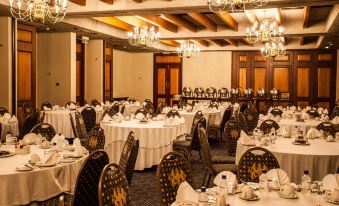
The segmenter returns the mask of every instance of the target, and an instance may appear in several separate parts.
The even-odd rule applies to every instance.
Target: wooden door
[[[174,95],[180,94],[182,89],[182,59],[176,55],[169,55],[155,54],[154,75],[154,95],[153,99],[155,105],[157,105],[161,102],[165,102],[168,105],[174,105],[173,99]]]
[[[16,75],[17,79],[16,83],[17,93],[16,101],[17,109],[17,115],[19,119],[20,125],[23,121],[22,104],[28,101],[34,109],[36,106],[36,31],[34,27],[22,24],[18,24],[17,27],[17,73]],[[15,95],[12,96],[15,98]]]
[[[84,62],[85,46],[82,42],[78,40],[76,46],[76,102],[81,105],[85,104],[84,103]]]

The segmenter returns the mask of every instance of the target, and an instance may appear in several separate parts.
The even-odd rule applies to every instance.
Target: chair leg
[[[206,187],[209,187],[210,181],[212,174],[210,173],[208,178]]]
[[[203,181],[201,186],[205,186],[204,185],[207,175],[207,170],[205,169]]]

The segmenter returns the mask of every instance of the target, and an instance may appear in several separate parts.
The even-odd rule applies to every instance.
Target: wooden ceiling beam
[[[193,12],[195,13],[188,13],[189,17],[190,16],[198,22],[207,28],[215,32],[217,32],[217,24],[210,19],[205,15],[201,13]]]
[[[191,22],[177,15],[173,14],[165,14],[164,17],[175,23],[177,26],[181,26],[195,33],[197,32],[197,26],[195,25]]]
[[[281,12],[281,9],[280,8],[276,8],[274,11],[274,13],[275,19],[278,24],[278,25],[282,25],[283,23]]]
[[[176,33],[178,32],[178,28],[177,25],[174,24],[158,16],[148,15],[137,16],[144,20],[149,22],[150,23],[158,26],[169,31]]]
[[[230,28],[235,31],[238,31],[238,23],[228,12],[225,11],[217,13],[217,16]]]
[[[68,0],[71,2],[82,6],[86,6],[86,0]]]
[[[142,3],[142,0],[132,0],[137,3]]]
[[[225,41],[234,46],[238,47],[238,41],[235,39],[225,39]]]
[[[253,43],[252,45],[247,38],[243,38],[239,40],[241,41],[245,44],[249,46],[253,47]]]
[[[155,25],[134,16],[117,16],[119,17],[115,17],[131,25],[141,27],[147,26],[149,28],[154,27],[155,31],[159,30],[158,29],[158,26]]]
[[[180,43],[176,42],[178,41],[172,40],[161,40],[159,41],[167,45],[175,47],[180,47]]]
[[[115,17],[93,17],[93,19],[94,19],[101,22],[108,24],[117,28],[129,31],[133,31],[134,30],[134,26],[123,21]]]
[[[311,7],[309,6],[305,6],[304,9],[303,25],[303,28],[308,28],[308,24],[310,11]]]
[[[211,39],[209,40],[216,44],[220,46],[220,47],[224,47],[228,45],[229,44],[225,41],[221,39]]]
[[[210,43],[208,41],[200,39],[196,39],[198,40],[192,40],[192,41],[197,43],[203,46],[208,47],[209,47]]]
[[[108,4],[109,4],[113,5],[113,1],[115,0],[99,0]]]
[[[245,10],[245,14],[248,19],[250,22],[250,23],[254,24],[255,22],[259,22],[259,21],[254,11],[255,10]]]

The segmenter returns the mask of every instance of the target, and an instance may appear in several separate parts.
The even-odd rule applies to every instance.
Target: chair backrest
[[[23,102],[22,108],[24,116],[27,117],[29,115],[33,114],[34,112],[34,110],[30,102],[25,102],[24,104]]]
[[[39,121],[37,122],[42,123],[43,123],[45,118],[45,114],[46,116],[45,111],[40,111],[39,116]]]
[[[85,107],[81,112],[81,114],[83,117],[86,129],[87,132],[91,131],[92,128],[95,127],[96,123],[96,111],[91,107]]]
[[[235,118],[236,122],[237,120],[238,127],[241,131],[242,130],[247,133],[247,124],[244,114],[241,112],[237,113],[234,114]]]
[[[237,177],[239,182],[259,182],[259,177],[262,173],[262,169],[266,169],[267,172],[271,169],[279,168],[279,164],[277,160],[273,154],[269,151],[267,149],[259,147],[255,147],[246,151],[241,157],[239,161],[238,166]]]
[[[269,110],[272,106],[272,104],[268,102],[265,104],[264,111],[264,115],[267,115]]]
[[[209,108],[214,108],[218,109],[219,105],[218,107],[218,102],[215,101],[211,101],[209,105]]]
[[[165,206],[170,206],[176,199],[177,190],[182,182],[187,181],[188,183],[192,183],[192,171],[191,167],[189,163],[181,153],[175,152],[170,152],[164,156],[161,160],[159,166],[158,164],[156,175],[156,179],[158,187],[158,191],[160,191],[160,198],[161,202],[160,205]]]
[[[205,118],[203,117],[204,118],[200,118],[198,122],[195,125],[194,131],[192,135],[192,139],[190,149],[193,150],[200,151],[200,144],[198,134],[198,125],[199,123],[203,125],[205,128],[205,130],[207,126],[207,122]]]
[[[154,107],[152,102],[148,101],[150,102],[146,102],[145,106],[144,104],[144,109],[151,115],[153,116],[155,113]]]
[[[98,105],[101,105],[99,101],[96,99],[92,99],[91,102],[91,106],[95,106],[94,107]]]
[[[79,135],[77,130],[75,126],[75,121],[74,123],[73,115],[70,113],[69,112],[70,121],[74,137],[77,138],[79,138]]]
[[[270,115],[271,114],[276,117],[276,116],[280,116],[281,117],[283,113],[284,112],[280,109],[278,108],[274,108],[270,111]]]
[[[156,114],[159,115],[157,114],[162,114],[163,109],[166,107],[166,104],[163,102],[161,100],[157,108]]]
[[[120,111],[120,107],[119,103],[114,103],[114,105],[109,109],[114,110],[118,113]]]
[[[77,206],[90,205],[97,206],[99,205],[98,194],[98,189],[101,173],[104,167],[109,163],[109,159],[107,154],[104,150],[100,150],[90,154],[82,165],[77,177],[74,194],[74,202],[73,206]]]
[[[246,120],[247,124],[247,128],[248,132],[253,132],[253,130],[257,127],[259,116],[259,115],[255,107],[251,107],[247,108],[244,112],[244,116]]]
[[[115,110],[118,109],[114,106],[112,106],[112,107],[104,111],[102,118],[105,117],[106,113],[107,114],[111,117],[116,116],[114,115],[118,114],[119,110]]]
[[[233,106],[232,108],[231,104],[224,112],[223,117],[222,115],[222,120],[220,124],[220,133],[222,134],[224,130],[226,124],[230,119],[232,115]]]
[[[101,174],[99,183],[98,194],[99,202],[99,206],[126,206],[130,205],[130,201],[129,188],[128,182],[121,167],[121,166],[118,165],[114,163],[105,166]]]
[[[143,108],[140,108],[136,110],[134,114],[137,115],[139,113],[141,113],[145,115],[145,117],[148,113],[148,111]]]
[[[5,115],[3,114],[8,113],[8,110],[5,108],[4,107],[0,107],[0,116]]]
[[[316,109],[312,109],[307,111],[308,115],[312,118],[320,117],[320,116],[317,110]]]
[[[56,134],[56,132],[53,126],[47,123],[40,123],[35,126],[34,126],[30,132],[31,133],[40,134],[44,137],[46,137],[46,140],[51,141],[52,139]]]
[[[100,149],[104,149],[105,143],[105,136],[104,131],[100,126],[96,126],[91,129],[92,130],[88,133],[87,138],[87,143],[85,147],[90,153],[96,151]]]
[[[86,128],[84,120],[82,116],[79,112],[75,112],[75,121],[76,125],[75,125],[77,132],[79,136],[80,141],[82,145],[82,146],[86,146],[87,145],[87,141],[88,141]]]
[[[66,108],[73,104],[74,105],[76,105],[76,102],[72,101],[68,101],[65,106]]]
[[[133,98],[129,98],[128,101],[131,103],[135,103],[136,101],[137,100]]]
[[[316,128],[318,130],[323,130],[325,135],[331,135],[335,136],[336,130],[336,129],[333,123],[329,122],[323,122],[319,124],[318,124]]]
[[[237,147],[237,142],[240,137],[240,129],[238,126],[237,122],[234,120],[230,120],[226,123],[223,134],[223,139],[225,140],[226,144],[227,151],[229,156],[235,156]]]
[[[274,120],[268,119],[269,120],[264,120],[261,124],[259,128],[262,132],[263,131],[264,134],[269,134],[271,132],[272,128],[274,128],[276,132],[280,127]]]
[[[125,175],[128,181],[129,185],[131,184],[134,171],[135,165],[137,159],[139,148],[139,140],[135,140],[133,144],[132,149],[129,156],[127,163],[125,167]]]
[[[201,147],[200,152],[204,168],[209,169],[212,173],[213,175],[212,164],[212,158],[209,145],[208,138],[206,131],[206,130],[202,124],[198,124],[197,128],[198,130],[198,134],[199,140]]]
[[[174,118],[176,116],[180,118],[181,116],[179,112],[177,111],[179,110],[174,109],[170,110],[167,114],[168,119],[169,118],[172,117]]]
[[[204,117],[202,112],[201,111],[197,111],[195,115],[194,116],[191,128],[191,130],[190,134],[193,136],[195,128],[198,123],[200,119]]]
[[[125,142],[120,159],[119,164],[124,170],[127,166],[129,158],[130,158],[133,146],[135,143],[135,135],[133,131],[131,131],[128,136],[126,141]]]
[[[249,106],[249,102],[247,102],[249,101],[245,102],[241,105],[240,110],[240,112],[244,113],[245,111]]]
[[[41,105],[40,110],[43,111],[44,111],[44,109],[45,107],[51,109],[52,109],[52,104],[49,102],[43,102]]]
[[[313,109],[318,109],[319,107],[319,105],[317,104],[312,104],[311,107]]]
[[[26,134],[30,133],[30,132],[34,127],[34,126],[38,124],[38,115],[36,114],[31,114],[26,117],[21,129],[19,137],[19,139],[22,139]]]
[[[330,118],[331,120],[335,118],[335,117],[339,117],[339,106],[336,106],[333,110],[330,116]]]
[[[125,107],[125,106],[124,104],[121,108],[120,112],[123,116],[124,115]]]

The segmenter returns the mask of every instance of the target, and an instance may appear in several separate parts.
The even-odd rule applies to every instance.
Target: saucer
[[[297,145],[302,145],[307,146],[311,144],[309,143],[304,143],[292,142],[292,144]]]
[[[13,152],[8,152],[8,154],[6,150],[6,153],[0,155],[0,158],[10,157],[15,155],[15,153]]]
[[[39,167],[51,167],[56,166],[56,163],[52,164],[46,164],[36,163],[36,166]]]
[[[28,171],[32,171],[33,169],[33,168],[25,166],[26,165],[24,165],[16,167],[16,171],[24,172]]]
[[[60,162],[63,163],[70,163],[74,162],[74,160],[69,158],[65,159],[60,159]]]
[[[260,199],[258,195],[254,194],[252,198],[247,198],[243,197],[240,195],[239,197],[244,200],[249,201],[256,201]]]
[[[282,194],[281,190],[280,192],[279,190],[278,193],[281,198],[290,199],[297,199],[298,197],[299,196],[295,193],[292,195],[288,195],[290,196]]]
[[[326,201],[333,204],[339,205],[339,199],[338,201],[334,201],[330,199],[326,194],[324,198],[325,200]]]

